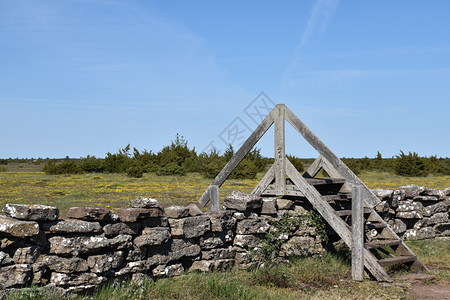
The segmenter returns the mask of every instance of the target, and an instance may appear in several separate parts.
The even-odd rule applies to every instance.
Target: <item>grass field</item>
[[[108,174],[104,173],[98,174],[91,173],[76,175],[47,175],[41,172],[36,172],[36,166],[27,167],[26,163],[23,169],[18,166],[7,166],[14,170],[21,169],[31,170],[35,172],[0,172],[0,207],[7,203],[44,204],[58,207],[63,214],[71,206],[105,207],[112,209],[128,206],[130,200],[139,196],[151,197],[159,200],[160,205],[186,205],[190,203],[196,203],[212,180],[202,178],[200,174],[192,173],[185,176],[157,176],[152,173],[147,173],[141,178],[135,178],[129,177],[124,174]],[[395,189],[402,185],[413,184],[423,185],[430,188],[445,188],[450,186],[450,176],[408,177],[396,176],[390,173],[374,172],[365,172],[359,176],[369,188],[382,188]],[[220,190],[222,198],[235,190],[246,192],[251,192],[263,175],[261,172],[256,180],[227,180]]]

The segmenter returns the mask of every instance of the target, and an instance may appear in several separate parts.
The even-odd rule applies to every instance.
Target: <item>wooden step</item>
[[[380,229],[385,228],[388,226],[384,223],[381,223],[377,222],[375,223],[366,223],[365,226],[366,229]]]
[[[383,259],[378,260],[378,262],[382,267],[391,265],[400,264],[411,262],[413,262],[417,260],[417,257],[412,255],[407,255],[409,256],[399,256],[391,257]]]
[[[341,217],[344,216],[348,216],[352,215],[352,210],[338,210],[340,211],[335,211],[336,215]],[[367,214],[372,212],[372,210],[370,208],[366,208],[365,206],[364,210],[364,214]]]
[[[325,185],[336,184],[343,184],[346,182],[345,179],[341,178],[304,178],[308,183],[309,184],[313,186]]]
[[[397,240],[378,240],[370,242],[366,242],[363,246],[367,249],[380,248],[387,246],[389,246],[400,245],[402,241],[399,239]]]
[[[328,195],[324,195],[323,194],[322,199],[328,202],[335,201],[350,201],[351,199],[351,194],[345,193],[337,193],[339,194]]]

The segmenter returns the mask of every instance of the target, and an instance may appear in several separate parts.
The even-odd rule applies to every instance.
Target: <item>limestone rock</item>
[[[442,201],[435,204],[429,205],[424,207],[424,216],[427,217],[428,217],[436,213],[442,212],[446,212],[448,208],[448,204]]]
[[[435,196],[425,196],[419,195],[421,196],[416,196],[412,199],[415,201],[424,202],[434,202],[439,201],[439,198]]]
[[[8,265],[9,264],[13,262],[11,258],[8,253],[6,253],[2,251],[0,251],[0,266]]]
[[[36,263],[32,264],[32,268],[33,276],[32,283],[36,285],[43,284],[45,279],[45,281],[46,281],[45,277],[47,273],[48,269],[46,264],[41,262]]]
[[[257,248],[260,246],[260,242],[259,238],[253,235],[236,235],[234,239],[234,245],[239,246],[239,247],[248,249]]]
[[[36,246],[27,246],[29,247],[18,248],[15,252],[13,257],[13,261],[17,264],[31,264],[35,263],[41,252],[40,247]]]
[[[233,219],[233,214],[231,211],[227,210],[223,210],[216,212],[212,212],[210,211],[206,213],[210,218],[211,222],[211,231],[216,232],[220,232],[232,229],[234,228],[236,223],[236,219],[234,217]]]
[[[86,286],[90,287],[93,286],[97,286],[106,281],[106,278],[93,273],[70,274],[62,273],[52,272],[50,282],[58,286]]]
[[[14,204],[5,204],[3,208],[3,212],[12,217],[16,219],[38,221],[52,221],[57,219],[59,215],[59,210],[54,207],[43,205],[36,205]]]
[[[433,229],[435,230],[436,235],[443,236],[450,236],[450,223],[440,223],[442,224],[438,224],[434,226],[433,225]]]
[[[417,196],[426,189],[422,186],[412,185],[408,185],[406,186],[402,186],[398,188],[405,191],[405,198],[413,198]]]
[[[280,256],[284,257],[299,256],[305,256],[323,254],[326,252],[322,247],[320,242],[319,242],[313,237],[304,237],[306,236],[300,237],[296,236],[291,238],[288,242],[282,244],[280,252]]]
[[[58,221],[42,223],[42,227],[44,231],[52,232],[69,233],[98,233],[102,231],[102,228],[98,222],[91,222],[80,220],[75,219],[71,220],[59,220]]]
[[[278,214],[277,213],[277,199],[275,198],[263,198],[262,201],[262,205],[261,214],[270,215]]]
[[[428,224],[430,225],[443,223],[447,223],[449,219],[448,213],[446,212],[440,212],[442,213],[437,213],[430,217]]]
[[[243,193],[241,192],[233,191],[231,195],[225,197],[224,204],[224,206],[228,209],[230,209],[240,211],[244,211],[257,209],[261,207],[262,203],[261,197],[255,195]]]
[[[141,224],[137,223],[126,223],[120,222],[118,223],[108,224],[103,227],[103,230],[105,234],[105,236],[115,236],[123,234],[132,235],[136,235],[140,234],[141,228]]]
[[[68,237],[54,236],[49,239],[50,245],[50,249],[49,253],[52,254],[66,255],[69,254],[73,256],[76,256],[80,254],[91,253],[97,252],[101,250],[110,246],[110,241],[105,237],[99,236],[95,236],[87,237],[89,236]]]
[[[53,255],[48,255],[43,258],[43,262],[47,265],[50,270],[55,271],[61,273],[65,273],[84,272],[88,270],[88,265],[85,259],[77,257],[66,258]]]
[[[223,245],[228,242],[231,242],[233,239],[233,234],[232,230],[227,232],[214,232],[206,233],[204,236],[200,237],[200,240],[199,244],[202,249],[211,249],[219,247]]]
[[[145,228],[142,233],[142,235],[135,238],[134,243],[137,247],[146,246],[160,245],[167,242],[170,239],[171,235],[169,229],[165,227],[157,227],[153,228]]]
[[[135,222],[142,219],[149,218],[153,218],[162,216],[162,211],[159,207],[156,207],[152,208],[124,208],[120,209],[117,213],[119,217],[119,219],[123,222]]]
[[[15,265],[5,266],[0,268],[0,290],[17,286],[22,286],[27,284],[31,282],[32,276],[32,270],[31,265],[27,264],[13,264]]]
[[[395,233],[400,234],[406,231],[407,229],[407,224],[401,220],[399,219],[394,219],[389,222],[389,224]]]
[[[416,239],[418,240],[431,238],[435,237],[435,230],[431,227],[423,227],[425,228],[417,229],[408,229],[405,233],[403,237],[403,238],[408,240],[412,239]]]
[[[36,235],[39,233],[39,226],[37,222],[31,221],[20,221],[6,216],[0,215],[0,233],[4,233],[11,236],[16,237],[28,237]]]
[[[385,201],[391,198],[393,193],[393,190],[385,189],[374,189],[370,190],[382,201],[384,200]]]
[[[277,199],[277,205],[279,210],[290,210],[294,208],[294,201],[285,199]]]
[[[129,249],[133,244],[133,237],[130,235],[122,234],[108,240],[110,244],[110,247],[118,250],[127,249]]]
[[[194,271],[209,272],[226,269],[233,265],[233,259],[216,259],[214,260],[206,260],[194,261],[194,262],[190,268],[189,271],[190,272]]]
[[[89,256],[87,260],[87,264],[93,273],[102,273],[114,269],[118,268],[122,263],[124,259],[124,254],[121,250],[116,252],[112,252],[100,255]]]
[[[410,219],[414,218],[418,218],[419,219],[423,217],[423,207],[422,203],[418,202],[402,201],[400,201],[397,210],[396,217],[399,218]]]
[[[67,216],[70,218],[74,219],[78,219],[88,221],[110,221],[112,217],[111,215],[111,211],[107,209],[103,208],[98,208],[78,207],[73,207],[68,209]]]
[[[189,216],[189,208],[185,207],[177,206],[170,206],[164,208],[164,216],[168,218],[173,218],[177,219]]]
[[[238,222],[237,225],[236,229],[236,233],[241,235],[245,234],[249,234],[264,233],[271,227],[265,219],[257,218],[259,219],[246,219]]]
[[[190,216],[193,216],[202,215],[203,213],[197,205],[193,203],[189,204],[188,207]]]
[[[182,239],[173,239],[170,245],[170,260],[178,260],[183,257],[194,257],[200,254],[201,250],[200,246],[184,240]]]
[[[168,277],[172,276],[181,275],[184,271],[182,264],[178,263],[179,264],[174,264],[166,266],[164,265],[160,265],[153,269],[152,272],[153,276],[158,277]]]
[[[229,248],[218,248],[205,251],[201,251],[201,256],[202,260],[224,259],[230,259],[234,257],[235,253],[235,251],[232,246],[227,247]]]
[[[130,203],[131,207],[136,208],[154,208],[158,207],[158,201],[155,199],[144,197],[141,196],[137,198],[130,201]]]
[[[170,226],[172,235],[177,237],[182,236],[187,238],[191,238],[198,237],[202,235],[206,232],[210,230],[211,226],[209,217],[205,215],[199,215],[201,216],[189,217],[181,219],[169,219]]]

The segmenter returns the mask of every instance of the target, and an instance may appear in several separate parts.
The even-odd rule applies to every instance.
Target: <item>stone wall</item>
[[[224,200],[224,209],[217,213],[203,212],[193,204],[186,207],[173,206],[162,208],[155,199],[141,197],[131,201],[131,207],[121,209],[114,213],[104,208],[69,208],[66,220],[59,219],[59,213],[56,208],[42,205],[29,205],[7,204],[2,208],[5,215],[0,215],[0,289],[5,293],[13,289],[35,284],[66,292],[83,292],[112,280],[134,279],[149,276],[154,278],[172,276],[193,271],[209,272],[233,266],[242,269],[256,266],[259,260],[256,254],[261,247],[260,240],[270,228],[270,223],[283,217],[303,214],[311,208],[307,201],[258,197],[237,192],[233,193]],[[396,190],[373,190],[383,202],[376,209],[393,227],[395,231],[409,239],[419,239],[440,236],[450,236],[450,224],[448,220],[450,188],[438,191],[416,186],[406,186]],[[285,259],[291,256],[306,256],[321,255],[325,253],[321,239],[313,225],[306,223],[299,229],[284,237],[278,259]]]
[[[391,226],[396,233],[404,239],[425,239],[437,237],[446,237],[450,236],[449,210],[450,210],[450,188],[440,190],[430,189],[422,186],[412,185],[403,186],[396,190],[372,190],[383,202],[375,208],[379,213]]]

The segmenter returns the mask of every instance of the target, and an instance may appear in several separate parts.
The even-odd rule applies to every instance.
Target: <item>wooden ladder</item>
[[[311,168],[302,176],[288,160],[286,160],[286,173],[289,178],[286,182],[286,196],[307,199],[346,244],[352,250],[352,196],[351,192],[346,191],[346,180],[342,178],[314,178],[318,171]],[[420,260],[405,244],[376,211],[375,209],[364,205],[364,247],[363,251],[364,265],[366,269],[376,280],[384,282],[391,282],[392,280],[386,271],[385,267],[392,265],[404,264],[410,266],[411,270],[416,271],[423,271],[427,269]],[[261,187],[255,189],[253,193],[263,196],[273,196],[277,195],[275,185],[271,183],[261,192]]]

